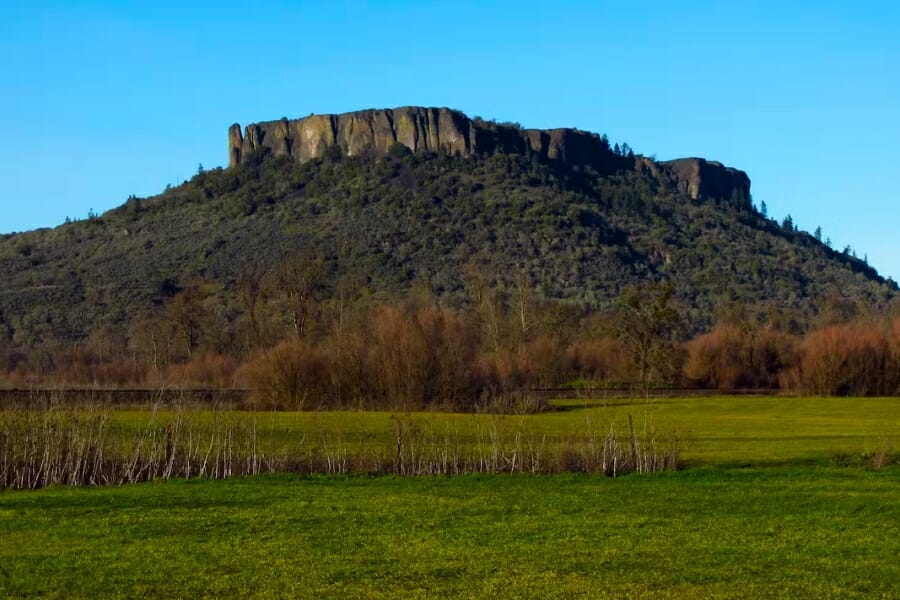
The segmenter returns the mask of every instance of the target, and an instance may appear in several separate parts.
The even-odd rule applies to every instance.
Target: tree
[[[515,293],[516,315],[519,327],[520,338],[520,342],[524,344],[533,325],[533,313],[535,309],[535,297],[534,290],[530,275],[523,266],[517,272],[515,278]]]
[[[471,260],[464,268],[463,273],[467,293],[478,316],[484,336],[495,355],[499,355],[501,348],[501,324],[504,307],[503,297],[491,283],[491,279],[487,274],[485,267]]]
[[[817,227],[814,233],[814,236],[817,241],[822,242],[822,230],[820,226],[817,226]]]
[[[156,313],[149,313],[138,316],[130,322],[128,333],[129,338],[128,348],[132,355],[132,360],[135,366],[149,366],[157,373],[168,365],[171,359],[173,340],[173,325],[167,320],[162,318]]]
[[[274,282],[275,292],[281,295],[296,338],[301,339],[306,336],[309,320],[319,300],[319,295],[323,287],[325,279],[325,270],[324,263],[321,259],[305,253],[300,253],[285,258],[274,270]]]
[[[619,303],[618,334],[632,351],[632,362],[638,372],[640,386],[648,396],[651,383],[658,375],[673,371],[677,357],[676,336],[681,320],[679,313],[671,304],[673,289],[670,284],[657,289],[633,288],[628,291]]]
[[[171,298],[181,291],[182,288],[179,286],[176,279],[170,277],[168,278],[163,278],[156,282],[154,287],[157,295],[162,298]]]
[[[194,349],[198,346],[203,329],[204,320],[206,312],[203,302],[205,298],[205,294],[198,283],[192,283],[185,286],[173,297],[166,303],[165,317],[173,325],[178,336],[182,339],[187,356],[191,357]]]
[[[794,223],[792,218],[790,214],[787,214],[782,223],[782,229],[787,232],[794,232],[795,230]]]
[[[268,269],[259,265],[250,265],[242,270],[238,276],[237,283],[237,297],[243,313],[247,328],[246,335],[246,345],[249,350],[255,348],[261,344],[262,318],[261,314],[266,297],[265,280],[268,274]]]
[[[815,326],[821,328],[839,324],[845,324],[857,319],[860,315],[863,308],[855,299],[844,294],[837,290],[832,290],[821,300]]]
[[[768,214],[767,205],[765,201],[761,201],[760,209],[760,213],[764,218],[768,218]]]
[[[141,204],[140,199],[133,195],[129,195],[126,201],[126,210],[130,217],[136,217],[140,214],[141,210]]]
[[[412,156],[412,151],[404,144],[400,142],[394,142],[389,146],[387,154],[392,157],[396,159],[402,159],[408,156]]]

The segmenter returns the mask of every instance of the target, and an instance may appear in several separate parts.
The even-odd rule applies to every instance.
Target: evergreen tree
[[[788,232],[792,232],[795,230],[793,220],[790,214],[787,214],[782,223],[782,227],[784,231]]]

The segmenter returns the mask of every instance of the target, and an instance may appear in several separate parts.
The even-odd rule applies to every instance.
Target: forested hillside
[[[329,296],[340,286],[358,297],[396,298],[411,289],[429,290],[451,307],[470,303],[472,278],[509,293],[525,284],[541,299],[557,299],[587,310],[609,310],[630,285],[670,281],[693,334],[709,328],[719,311],[737,303],[751,308],[752,313],[794,329],[807,328],[826,303],[883,306],[895,291],[861,260],[831,249],[811,236],[765,218],[745,198],[695,200],[663,186],[638,168],[600,177],[587,169],[552,167],[516,154],[466,158],[410,153],[400,146],[384,157],[344,158],[337,155],[300,164],[264,154],[237,168],[199,172],[191,181],[149,199],[134,198],[106,214],[51,229],[4,236],[0,244],[0,340],[6,348],[24,349],[81,340],[102,327],[123,331],[162,310],[166,300],[188,286],[200,286],[208,312],[217,318],[215,346],[228,346],[244,311],[237,296],[241,274],[299,260],[320,265],[320,294]]]

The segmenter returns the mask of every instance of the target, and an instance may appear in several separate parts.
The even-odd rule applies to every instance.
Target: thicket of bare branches
[[[124,484],[158,479],[203,477],[216,479],[265,473],[442,475],[474,473],[541,473],[582,472],[615,476],[631,472],[651,472],[676,469],[680,466],[680,440],[674,435],[660,435],[650,426],[637,431],[630,419],[627,429],[589,423],[559,439],[530,427],[528,421],[497,416],[461,430],[446,423],[418,420],[404,413],[392,418],[390,426],[359,439],[335,425],[312,424],[288,440],[276,438],[274,428],[264,426],[257,414],[225,411],[210,413],[179,412],[165,417],[153,412],[144,423],[125,425],[97,405],[74,410],[53,405],[37,408],[0,411],[0,489],[30,489],[53,485],[83,486]]]

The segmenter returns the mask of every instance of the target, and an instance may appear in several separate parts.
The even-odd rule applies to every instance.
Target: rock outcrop
[[[312,115],[299,119],[286,119],[250,124],[242,132],[239,124],[232,124],[228,133],[230,166],[237,166],[256,153],[266,151],[279,156],[289,156],[300,162],[322,157],[330,150],[337,149],[345,156],[383,155],[398,143],[415,152],[423,151],[465,156],[503,152],[534,156],[542,161],[573,166],[587,166],[602,174],[638,169],[647,172],[663,186],[696,200],[719,199],[749,202],[750,179],[744,172],[699,158],[689,158],[657,163],[645,157],[628,158],[614,152],[606,139],[594,133],[568,128],[546,130],[524,129],[516,125],[473,119],[458,111],[445,108],[404,107],[393,109],[376,109],[333,115]]]
[[[745,172],[732,168],[726,167],[720,163],[699,158],[685,158],[659,163],[669,174],[679,191],[685,193],[695,200],[714,199],[730,200],[735,198],[750,203],[750,180]]]
[[[445,108],[404,107],[395,109],[368,110],[336,115],[316,115],[294,120],[285,119],[248,125],[242,135],[240,126],[234,123],[229,130],[229,162],[232,167],[239,164],[254,152],[266,150],[278,155],[290,156],[301,162],[323,156],[329,148],[339,148],[344,155],[353,156],[387,153],[392,145],[400,143],[414,152],[423,151],[466,156],[499,152],[535,154],[542,160],[590,166],[602,172],[609,172],[622,167],[623,159],[612,152],[607,142],[596,134],[572,129],[538,130],[469,118],[461,112]]]

